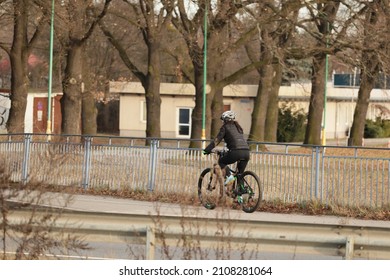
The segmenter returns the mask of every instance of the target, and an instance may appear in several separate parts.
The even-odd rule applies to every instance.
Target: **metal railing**
[[[285,221],[253,220],[249,222],[241,217],[220,216],[211,214],[207,215],[186,209],[181,215],[172,216],[154,213],[142,214],[103,212],[95,211],[64,211],[53,226],[51,232],[62,231],[71,235],[83,235],[86,242],[98,242],[99,246],[105,245],[108,249],[111,242],[123,244],[128,246],[140,245],[139,255],[147,259],[163,259],[169,255],[173,255],[172,251],[181,252],[177,247],[182,249],[187,258],[192,259],[199,258],[203,255],[215,259],[212,253],[223,249],[227,255],[242,255],[244,249],[248,254],[243,257],[261,259],[269,253],[278,253],[288,259],[298,255],[302,258],[313,259],[313,256],[322,256],[329,259],[390,259],[390,252],[389,227],[380,222],[369,224],[359,220],[349,224],[341,224],[337,221],[320,223],[311,221]],[[25,210],[15,210],[8,216],[8,225],[19,225],[24,223],[31,213]],[[112,258],[131,258],[136,256],[127,255],[121,250],[116,250]],[[107,255],[95,255],[99,253],[92,249],[85,258],[107,258]],[[40,216],[47,214],[46,209],[36,209],[34,218],[39,220]],[[173,259],[184,259],[180,254]],[[188,252],[188,248],[193,248],[193,252]],[[204,254],[199,254],[199,250],[203,250]],[[178,241],[183,236],[189,237]],[[106,250],[102,254],[110,254]],[[17,241],[17,235],[13,236]]]
[[[212,165],[217,159],[212,156],[203,156],[201,149],[189,148],[189,140],[177,139],[155,139],[97,136],[79,136],[50,135],[28,134],[10,135],[0,135],[0,161],[4,166],[4,172],[13,182],[40,182],[60,186],[79,186],[85,188],[101,188],[180,193],[196,195],[198,176],[203,169]],[[264,199],[269,201],[278,200],[285,202],[295,202],[318,201],[322,203],[358,207],[390,207],[390,149],[369,147],[321,146],[274,143],[251,143],[253,148],[247,169],[256,172],[259,176],[264,187]]]

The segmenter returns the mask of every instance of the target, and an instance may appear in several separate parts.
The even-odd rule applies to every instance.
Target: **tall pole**
[[[51,106],[52,100],[51,102],[52,86],[52,78],[53,58],[53,46],[54,26],[54,12],[55,0],[52,0],[51,13],[50,35],[50,45],[49,66],[49,73],[48,88],[47,109],[47,126],[46,133],[49,134],[49,138],[52,132],[51,125],[52,127],[51,116]]]
[[[322,132],[322,145],[325,146],[326,144],[326,114],[327,98],[327,94],[328,74],[328,53],[326,53],[325,62],[325,78],[324,97],[323,113]],[[327,34],[326,32],[327,38],[326,45],[326,49],[328,48],[329,32],[329,21],[327,24]]]
[[[323,116],[322,135],[322,145],[325,146],[326,144],[326,116],[327,98],[327,92],[328,74],[328,54],[326,54],[325,63],[325,80],[324,97],[324,101]]]
[[[204,52],[203,73],[203,84],[202,113],[202,137],[201,135],[202,140],[206,139],[206,132],[205,128],[206,124],[206,95],[207,75],[207,28],[208,12],[208,8],[207,1],[205,5],[204,22]],[[203,148],[204,148],[205,144],[205,143],[206,142],[202,141]]]

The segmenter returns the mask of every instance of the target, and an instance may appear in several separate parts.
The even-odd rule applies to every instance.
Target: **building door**
[[[46,133],[47,121],[47,97],[35,97],[33,107],[34,105],[33,116],[33,133]],[[51,116],[52,122],[52,126],[51,130],[53,134],[61,134],[61,122],[62,122],[60,102],[61,96],[56,96],[52,98],[52,112]]]

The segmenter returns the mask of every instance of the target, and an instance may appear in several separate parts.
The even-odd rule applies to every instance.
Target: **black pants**
[[[229,150],[224,156],[220,158],[218,162],[222,169],[226,167],[228,165],[237,162],[237,166],[238,174],[242,174],[244,172],[248,162],[250,158],[250,154],[249,150]]]

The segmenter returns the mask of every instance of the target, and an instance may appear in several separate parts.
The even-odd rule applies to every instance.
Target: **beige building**
[[[160,88],[161,100],[161,136],[165,138],[189,138],[191,134],[191,114],[195,104],[195,87],[191,84],[162,83]],[[144,93],[144,89],[139,82],[110,82],[110,92],[120,94],[120,122],[119,127],[121,136],[145,137],[146,123],[146,107]],[[327,88],[326,118],[325,129],[327,139],[338,139],[345,138],[352,122],[358,88],[346,87],[334,87],[331,81]],[[254,100],[257,93],[257,85],[231,85],[224,88],[223,92],[225,109],[231,109],[237,113],[237,118],[247,134],[249,133]],[[293,102],[297,108],[303,108],[307,113],[310,99],[311,83],[297,83],[290,86],[281,86],[279,94],[280,103],[285,102]],[[371,99],[367,117],[373,119],[382,114],[390,118],[390,90],[374,89],[371,94]]]

